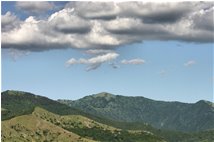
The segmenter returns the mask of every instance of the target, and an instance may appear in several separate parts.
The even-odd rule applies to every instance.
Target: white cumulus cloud
[[[76,60],[71,60],[70,65],[74,62],[79,63],[83,61],[87,64],[97,59],[115,54],[120,55],[117,53],[117,48],[125,45],[148,40],[176,41],[202,43],[212,43],[214,40],[213,34],[214,30],[213,25],[213,16],[214,6],[212,2],[179,2],[171,3],[167,2],[163,3],[141,2],[142,1],[134,2],[73,2],[69,3],[63,8],[49,15],[48,11],[54,8],[54,3],[50,2],[21,2],[16,2],[17,8],[26,12],[31,15],[24,20],[20,20],[17,15],[8,12],[1,16],[2,18],[2,24],[1,45],[2,49],[13,49],[23,51],[40,52],[55,49],[65,49],[69,48],[76,49],[82,53],[86,53],[92,56],[90,59]],[[135,59],[131,60],[123,60],[121,64],[143,64],[145,61],[141,59]],[[94,63],[89,69],[95,69],[100,66],[102,62]],[[40,19],[41,13],[46,13],[49,16]],[[186,66],[191,66],[192,63],[186,63]],[[37,17],[32,13],[36,13]],[[37,15],[40,12],[40,16]]]
[[[7,32],[19,26],[20,25],[20,21],[13,13],[9,12],[8,11],[5,15],[1,15],[1,26],[2,32]]]
[[[98,56],[87,59],[83,58],[77,59],[72,58],[67,61],[66,64],[68,66],[76,64],[85,64],[89,66],[85,69],[88,71],[93,70],[100,66],[103,63],[114,60],[115,59],[120,55],[116,53],[106,53],[108,54],[98,55]]]

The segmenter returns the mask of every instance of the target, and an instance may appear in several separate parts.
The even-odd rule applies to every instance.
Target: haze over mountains
[[[42,142],[56,141],[69,142],[92,142],[96,141],[107,142],[184,142],[212,142],[214,139],[213,114],[214,114],[212,102],[200,101],[194,104],[187,104],[175,102],[168,102],[156,101],[141,97],[127,97],[109,94],[110,93],[102,93],[85,97],[76,101],[60,100],[61,103],[42,96],[35,95],[31,93],[16,91],[6,91],[1,94],[2,104],[2,141],[7,142],[15,141],[20,142],[31,141]],[[160,122],[166,118],[165,125],[159,128],[158,127]],[[178,127],[178,123],[189,123],[187,128],[183,126]],[[175,115],[180,119],[174,119]],[[183,131],[176,131],[182,128]],[[186,113],[191,113],[192,117]],[[146,118],[151,122],[146,122]],[[190,124],[191,120],[195,122]],[[176,124],[171,123],[173,120]],[[192,131],[192,133],[184,131]],[[159,121],[156,123],[153,121]]]

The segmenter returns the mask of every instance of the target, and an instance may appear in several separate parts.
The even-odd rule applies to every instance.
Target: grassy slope
[[[1,97],[2,101],[2,106],[1,104],[2,110],[2,120],[6,120],[14,117],[26,114],[31,114],[36,106],[38,106],[56,114],[61,115],[71,115],[71,114],[75,115],[75,114],[84,116],[94,120],[98,122],[103,123],[108,125],[112,125],[123,129],[127,129],[132,128],[134,124],[134,128],[137,127],[144,129],[150,128],[150,126],[143,123],[136,123],[136,124],[132,123],[128,123],[113,121],[97,116],[94,116],[86,113],[75,108],[70,107],[66,105],[42,96],[35,95],[27,92],[17,91],[6,91],[2,93]]]
[[[13,118],[2,122],[2,141],[5,142],[9,142],[13,141],[20,142],[30,141],[41,142],[41,141],[48,142],[53,141],[72,142],[92,142],[94,141],[88,139],[82,138],[78,135],[68,131],[62,128],[44,120],[35,116],[34,114],[27,114],[29,115],[24,115]]]
[[[48,116],[43,115],[44,118],[38,118],[50,122],[55,125],[58,125],[63,128],[70,131],[74,132],[79,135],[85,137],[89,136],[90,137],[94,136],[94,133],[99,134],[97,139],[103,138],[106,134],[108,138],[113,137],[109,132],[113,131],[111,130],[105,131],[101,131],[100,128],[93,124],[93,127],[85,127],[81,127],[83,123],[82,122],[87,122],[87,125],[90,126],[92,122],[102,123],[110,126],[107,127],[113,126],[118,129],[116,129],[115,133],[118,139],[121,140],[121,137],[118,136],[117,131],[119,129],[125,129],[122,133],[123,138],[125,136],[130,138],[135,138],[143,135],[129,135],[126,130],[138,130],[142,130],[143,134],[147,134],[143,132],[148,131],[153,133],[157,136],[162,137],[168,141],[173,142],[207,142],[207,141],[211,142],[214,138],[214,131],[209,131],[192,134],[180,132],[160,130],[152,128],[150,125],[146,125],[143,123],[135,122],[135,123],[111,121],[106,119],[90,115],[89,115],[78,110],[59,103],[42,96],[36,96],[30,93],[23,92],[17,91],[7,91],[2,93],[2,118],[8,119],[25,114],[31,114],[36,106],[43,108],[49,111],[48,115],[55,113],[52,117],[52,121],[47,119]],[[76,120],[81,118],[85,118],[80,122]],[[72,128],[73,124],[79,127]],[[102,130],[106,129],[103,124]],[[68,115],[63,117],[59,115]],[[71,122],[71,116],[73,117]],[[64,118],[63,122],[61,118]],[[56,121],[54,120],[58,120],[58,122]],[[90,120],[92,121],[85,121]],[[60,122],[59,119],[60,117]]]
[[[41,108],[36,107],[32,114],[24,115],[13,118],[2,122],[2,141],[43,141],[50,141],[52,140],[57,141],[61,141],[65,142],[67,141],[71,142],[73,141],[77,142],[78,141],[83,141],[88,142],[93,141],[92,139],[100,141],[122,142],[138,142],[136,141],[143,142],[160,142],[164,140],[150,133],[141,131],[129,131],[123,132],[122,130],[103,124],[97,122],[88,118],[78,115],[73,115],[61,116],[47,111]]]
[[[98,122],[117,127],[123,129],[143,129],[150,130],[152,126],[146,125],[143,123],[137,123],[119,122],[110,120],[96,116],[91,115],[70,107],[64,104],[62,104],[56,101],[51,100],[45,97],[34,95],[30,93],[18,91],[4,91],[6,92],[2,92],[2,97],[1,95],[2,103],[2,120],[6,120],[20,115],[27,114],[31,114],[35,107],[38,106],[56,114],[63,115],[67,115],[76,114],[81,115],[94,120]]]
[[[54,114],[50,112],[45,111],[45,110],[40,108],[36,108],[36,110],[33,114],[45,120],[63,128],[70,131],[74,132],[83,137],[89,137],[92,139],[100,141],[104,141],[109,142],[109,141],[114,142],[121,142],[119,141],[128,142],[137,142],[135,141],[144,142],[159,142],[163,141],[162,139],[150,133],[142,131],[124,131],[120,129],[115,128],[111,126],[105,125],[83,116],[79,115],[70,115],[62,116]]]

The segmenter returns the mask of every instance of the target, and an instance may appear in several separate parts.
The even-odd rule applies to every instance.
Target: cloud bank
[[[40,18],[31,16],[21,21],[15,14],[8,12],[4,15],[2,15],[2,49],[8,49],[25,50],[35,52],[46,51],[46,50],[71,48],[79,50],[90,55],[92,57],[85,59],[84,64],[89,64],[95,66],[91,69],[95,69],[103,63],[108,61],[101,58],[111,54],[118,55],[115,49],[124,45],[140,42],[147,40],[160,40],[164,41],[175,40],[184,42],[207,43],[213,42],[214,38],[213,33],[214,29],[213,18],[213,14],[214,6],[212,2],[188,2],[166,3],[130,2],[76,2],[70,2],[62,9],[50,15],[45,19],[38,19]],[[51,9],[55,6],[49,2],[38,2],[37,4],[30,2],[17,2],[16,7],[25,10],[26,12],[33,13],[45,12],[49,9]],[[72,59],[68,64],[83,64],[81,60]],[[121,64],[139,64],[135,60],[131,61],[123,60]],[[100,63],[92,64],[88,61],[94,59],[100,59]],[[140,63],[143,64],[142,58]]]

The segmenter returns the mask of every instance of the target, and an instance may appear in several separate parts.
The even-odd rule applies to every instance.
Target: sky
[[[213,33],[214,29],[213,18],[213,12],[214,8],[213,3],[209,2],[152,3],[134,2],[125,2],[121,3],[109,2],[52,2],[2,2],[1,30],[2,62],[2,91],[9,90],[16,90],[25,91],[55,99],[68,99],[75,100],[85,96],[102,92],[107,92],[118,95],[131,96],[142,96],[156,100],[173,101],[178,101],[192,103],[202,100],[213,101],[213,52]]]

